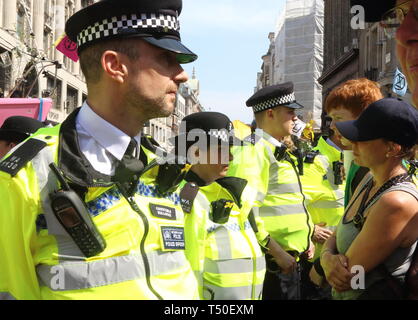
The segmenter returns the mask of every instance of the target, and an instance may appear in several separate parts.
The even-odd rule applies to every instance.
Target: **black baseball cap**
[[[106,40],[138,37],[151,44],[160,48],[176,53],[177,59],[179,63],[188,63],[197,59],[197,55],[190,50],[181,42],[180,33],[180,26],[178,17],[182,9],[182,0],[101,0],[78,11],[67,20],[65,28],[65,31],[71,41],[77,44],[78,53],[94,43]]]
[[[391,9],[395,7],[396,3],[396,0],[351,0],[351,7],[358,5],[362,6],[365,11],[365,22],[377,22],[381,20],[384,13]]]
[[[357,120],[346,121],[342,122],[337,122],[336,126],[342,136],[351,141],[366,141],[378,139],[383,139],[394,142],[402,146],[411,147],[418,143],[418,110],[407,103],[399,99],[389,98],[384,98],[371,104],[362,112]]]
[[[3,124],[0,128],[0,140],[5,140],[19,143],[26,139],[40,128],[44,127],[43,123],[35,119],[23,116],[11,116],[5,120]]]

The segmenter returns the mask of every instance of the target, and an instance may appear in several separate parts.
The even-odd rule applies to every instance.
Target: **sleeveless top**
[[[413,254],[417,244],[416,241],[411,247],[403,248],[399,247],[393,251],[383,263],[386,269],[391,275],[402,283],[404,282],[406,273],[410,266]],[[336,241],[337,251],[341,254],[345,254],[360,231],[357,229],[352,220],[348,222],[346,220],[347,211],[348,207],[337,228],[336,237]],[[391,187],[383,192],[377,197],[365,208],[365,212],[379,200],[386,193],[394,191],[403,191],[408,193],[415,197],[418,202],[418,191],[416,185],[411,182],[404,181],[403,182]],[[333,288],[332,293],[333,299],[352,300],[360,296],[364,290],[359,289],[355,290],[350,290],[343,292],[336,292]],[[365,274],[365,288],[369,287],[376,282],[383,279],[384,275],[376,269],[374,269]],[[373,178],[370,174],[370,178],[366,180],[363,184],[359,186],[357,190],[362,190],[365,185]]]

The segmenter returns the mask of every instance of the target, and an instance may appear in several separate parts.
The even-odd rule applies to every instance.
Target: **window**
[[[67,92],[66,107],[66,111],[67,113],[71,113],[73,110],[77,108],[78,104],[78,90],[72,87],[68,86],[67,87]]]
[[[53,107],[56,109],[60,110],[61,108],[61,96],[62,84],[60,80],[56,79],[56,82],[52,76],[47,76],[47,90],[51,93],[51,97],[53,101]]]

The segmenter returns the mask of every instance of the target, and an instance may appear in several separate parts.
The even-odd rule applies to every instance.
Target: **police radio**
[[[63,188],[50,194],[51,206],[54,214],[60,223],[69,234],[81,251],[86,257],[92,257],[102,252],[106,247],[106,242],[96,227],[84,203],[77,194],[77,193],[70,189],[68,184],[54,163],[51,163],[49,166],[59,181],[62,187]]]

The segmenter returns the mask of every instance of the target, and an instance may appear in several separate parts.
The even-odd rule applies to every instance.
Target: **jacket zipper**
[[[148,286],[150,290],[159,300],[163,300],[162,296],[158,294],[158,293],[153,287],[150,280],[151,276],[149,260],[148,261],[147,255],[145,251],[145,243],[147,236],[149,232],[149,222],[146,216],[138,206],[133,197],[126,194],[124,188],[117,182],[116,185],[130,205],[133,210],[139,215],[143,222],[144,226],[144,234],[141,240],[140,247],[141,255],[143,259],[145,272],[146,276],[146,281]]]
[[[305,213],[307,218],[307,224],[309,231],[308,233],[307,251],[310,247],[311,228],[311,226],[310,228],[309,219],[309,214],[305,204],[306,198],[303,192],[301,181],[295,164],[293,160],[289,155],[289,159],[292,166],[296,174],[300,190],[300,194],[301,193],[303,197],[303,201],[302,204],[304,208]]]

